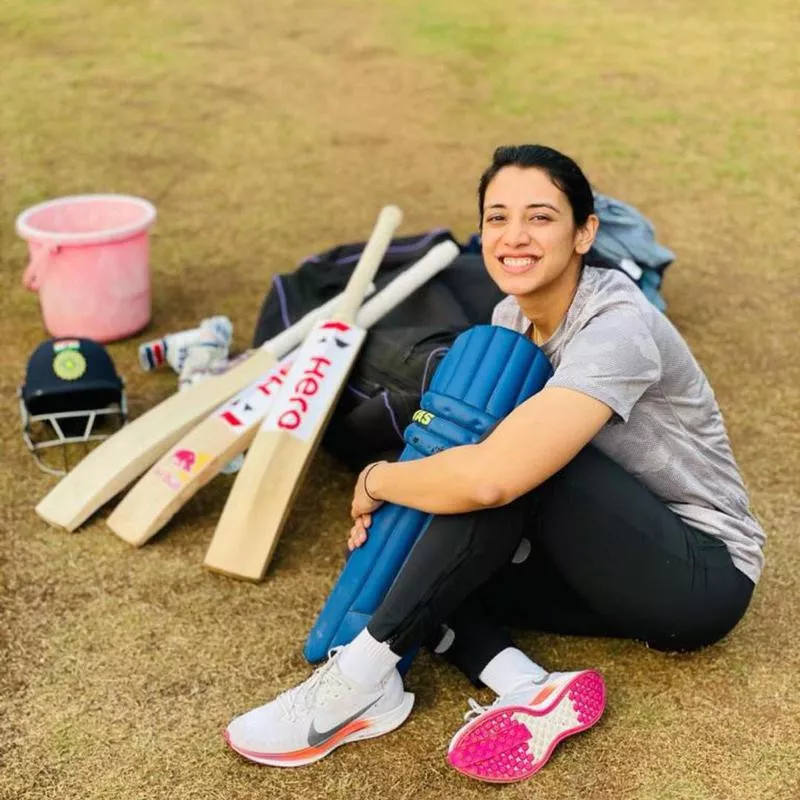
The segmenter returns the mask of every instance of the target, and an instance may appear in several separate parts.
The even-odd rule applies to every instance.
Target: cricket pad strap
[[[411,460],[430,455],[450,447],[479,442],[507,414],[542,388],[553,372],[547,357],[528,338],[508,329],[487,324],[468,329],[457,338],[435,372],[428,391],[422,396],[421,407],[404,433],[405,447],[399,460]],[[434,515],[387,502],[375,512],[366,543],[351,553],[306,642],[304,654],[310,663],[323,660],[331,648],[348,643],[363,629],[387,593],[415,543]]]

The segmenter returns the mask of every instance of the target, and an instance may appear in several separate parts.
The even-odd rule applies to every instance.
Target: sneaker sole
[[[546,764],[557,744],[566,737],[587,730],[599,720],[605,708],[606,694],[604,680],[598,672],[584,671],[571,680],[546,708],[536,709],[526,706],[509,706],[485,713],[457,735],[448,753],[448,762],[459,772],[482,781],[502,783],[519,781],[532,776]]]
[[[229,747],[243,757],[256,763],[272,766],[285,767],[296,767],[313,763],[321,759],[343,744],[380,736],[398,728],[406,719],[412,710],[414,702],[414,694],[405,691],[403,700],[396,708],[379,716],[363,718],[354,721],[335,733],[329,740],[317,746],[284,753],[267,753],[255,751],[240,747],[231,739],[228,730],[223,731],[223,736]]]

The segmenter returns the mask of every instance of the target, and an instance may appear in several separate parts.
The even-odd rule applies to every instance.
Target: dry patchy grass
[[[257,3],[174,0],[7,0],[0,8],[0,330],[3,346],[0,497],[2,532],[0,796],[11,798],[206,798],[299,797],[475,798],[486,796],[560,798],[790,798],[798,795],[800,706],[792,683],[800,662],[794,630],[800,568],[796,517],[800,358],[797,354],[798,278],[797,10],[788,0],[745,5],[727,0],[602,3],[512,0],[498,7],[461,0],[420,0]],[[464,237],[475,224],[474,184],[494,145],[517,141],[545,141],[577,156],[601,190],[642,207],[680,258],[666,280],[669,310],[712,378],[758,513],[770,534],[767,568],[748,617],[726,642],[694,656],[666,657],[631,643],[526,635],[522,640],[542,663],[553,668],[597,667],[611,689],[608,714],[593,732],[561,746],[547,769],[527,784],[502,789],[472,783],[445,767],[444,750],[472,690],[461,676],[423,654],[408,676],[418,706],[408,723],[390,737],[347,749],[305,770],[279,771],[247,765],[225,749],[218,733],[229,718],[307,675],[299,647],[339,569],[351,477],[324,455],[317,458],[264,585],[244,585],[202,572],[199,565],[231,480],[221,477],[180,514],[168,532],[137,553],[107,534],[100,517],[73,536],[49,529],[31,511],[51,482],[36,471],[19,438],[13,394],[28,354],[43,335],[35,299],[18,286],[26,253],[11,229],[14,216],[32,202],[69,193],[119,190],[152,198],[161,215],[153,236],[154,319],[141,338],[194,325],[202,316],[225,312],[235,321],[238,347],[246,346],[268,278],[312,252],[365,236],[380,205],[392,200],[406,209],[406,232],[445,224]],[[174,378],[140,375],[135,364],[136,339],[111,346],[138,413],[174,388]]]

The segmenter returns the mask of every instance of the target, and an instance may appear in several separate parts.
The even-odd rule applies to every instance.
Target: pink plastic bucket
[[[40,204],[23,212],[16,220],[16,231],[29,245],[30,261],[22,280],[27,289],[38,291],[45,327],[53,337],[84,337],[106,342],[132,335],[148,325],[151,311],[149,261],[149,229],[155,219],[156,211],[152,204],[143,199],[122,195],[85,195],[65,197]]]

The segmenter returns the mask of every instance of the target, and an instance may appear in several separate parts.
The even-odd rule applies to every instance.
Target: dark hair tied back
[[[582,226],[594,211],[594,200],[591,187],[585,175],[574,160],[554,149],[541,145],[500,146],[494,151],[492,163],[481,176],[478,190],[479,214],[482,218],[486,191],[489,184],[502,168],[512,166],[523,168],[537,168],[546,172],[553,184],[566,195],[572,209],[575,223],[578,227]]]

